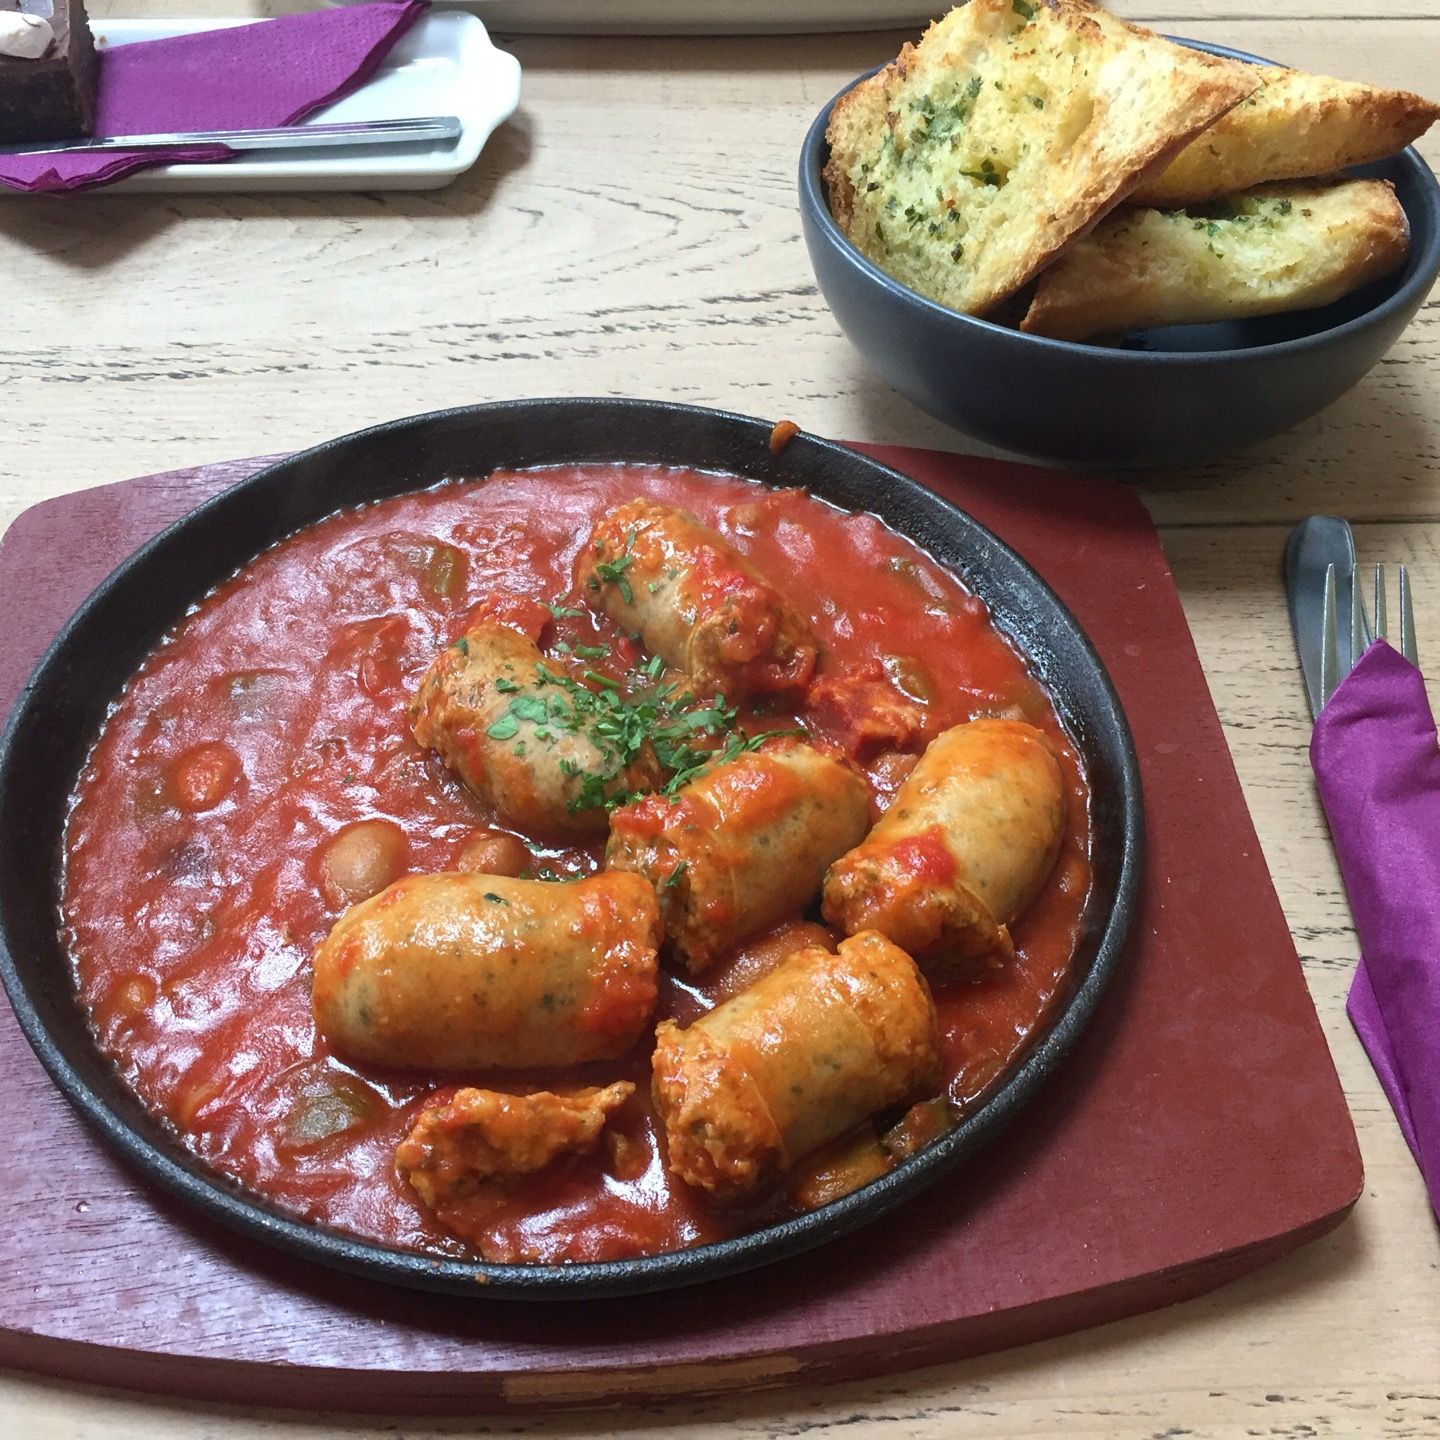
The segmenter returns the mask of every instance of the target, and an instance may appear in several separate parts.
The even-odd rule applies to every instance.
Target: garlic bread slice
[[[1355,181],[1332,184],[1281,184],[1263,187],[1194,210],[1119,209],[1042,274],[1021,330],[1071,341],[1138,328],[1236,319],[1320,307],[1401,268],[1408,252],[1408,226],[1392,187],[1385,181]]]
[[[1255,66],[1264,83],[1258,90],[1185,147],[1162,173],[1138,187],[1130,197],[1135,203],[1166,207],[1212,199],[1273,181],[1317,176],[1389,156],[1421,136],[1440,115],[1440,106],[1411,93],[1328,78],[1282,67]]]
[[[967,313],[982,314],[1025,284],[1065,246],[1261,82],[1253,67],[1184,49],[1081,0],[969,0],[930,27],[918,43],[836,102],[827,132],[831,153],[825,172],[832,214],[842,231],[876,265],[933,300]]]

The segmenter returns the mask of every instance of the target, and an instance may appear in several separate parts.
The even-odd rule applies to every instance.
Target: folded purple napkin
[[[1440,1218],[1440,743],[1420,671],[1382,640],[1374,642],[1338,687],[1316,722],[1309,752],[1349,899],[1363,959],[1351,987],[1347,1008],[1424,1176],[1435,1212]]]
[[[288,125],[352,91],[369,79],[390,49],[428,6],[420,0],[398,0],[284,17],[247,25],[101,50],[98,80],[96,133],[102,137],[223,128],[256,128]],[[228,159],[232,152],[221,146],[97,155],[0,156],[0,184],[24,191],[67,191],[107,184],[138,169],[175,162],[198,163]]]

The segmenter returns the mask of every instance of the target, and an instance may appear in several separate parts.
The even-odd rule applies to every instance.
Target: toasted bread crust
[[[1414,94],[1328,78],[1282,67],[1256,66],[1264,82],[1256,92],[1185,147],[1162,173],[1138,187],[1130,197],[1136,203],[1164,207],[1203,201],[1273,181],[1323,175],[1351,165],[1371,162],[1396,152],[1422,135],[1440,116],[1440,106]]]
[[[1282,184],[1259,188],[1229,199],[1222,214],[1131,208],[1115,212],[1041,277],[1021,330],[1053,338],[1079,340],[1130,329],[1241,318],[1323,306],[1402,267],[1408,251],[1408,226],[1392,187],[1383,181],[1350,181],[1332,185]]]
[[[831,153],[825,172],[833,216],[844,234],[877,265],[934,300],[967,313],[985,313],[1021,287],[1144,179],[1161,171],[1190,139],[1248,96],[1260,81],[1253,67],[1188,50],[1108,14],[1086,0],[1041,0],[1032,8],[1021,0],[970,0],[930,27],[917,46],[905,45],[895,62],[851,90],[835,105],[827,132]]]

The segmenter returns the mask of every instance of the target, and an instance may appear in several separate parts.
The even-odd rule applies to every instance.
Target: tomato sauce
[[[405,707],[424,670],[477,604],[518,606],[545,629],[545,645],[615,645],[594,667],[620,675],[636,651],[569,592],[574,556],[602,512],[639,495],[684,507],[732,541],[808,619],[821,645],[820,678],[851,671],[906,675],[928,695],[929,733],[986,714],[1027,719],[1054,741],[1070,791],[1062,855],[1041,896],[1015,926],[1016,959],[936,987],[950,1100],[970,1106],[1015,1059],[1064,988],[1090,881],[1087,783],[1045,693],[974,597],[915,546],[868,515],[849,515],[800,491],[770,491],[742,479],[657,467],[599,465],[500,473],[344,511],[277,544],[198,603],[155,650],[115,703],[76,787],[66,833],[62,920],[80,994],[99,1042],[137,1094],[206,1163],[299,1216],[387,1243],[449,1256],[477,1253],[425,1209],[395,1169],[394,1152],[423,1104],[465,1082],[518,1090],[633,1080],[639,1089],[593,1154],[561,1162],[449,1218],[490,1260],[589,1261],[702,1244],[763,1223],[785,1205],[781,1196],[745,1211],[717,1211],[667,1174],[649,1095],[648,1041],[620,1062],[546,1072],[456,1076],[376,1071],[346,1064],[315,1033],[310,1010],[310,958],[347,903],[324,874],[323,847],[358,821],[386,821],[404,874],[449,870],[492,817],[409,733]],[[764,941],[693,982],[663,979],[658,1013],[686,1022],[754,976]],[[580,875],[598,868],[601,848],[529,845],[543,876]],[[909,759],[887,752],[865,759],[878,813],[903,778]],[[753,730],[792,724],[796,714],[771,698],[741,717]]]

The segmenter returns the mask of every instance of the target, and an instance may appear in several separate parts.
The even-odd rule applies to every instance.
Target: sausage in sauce
[[[642,877],[614,871],[563,884],[465,872],[407,877],[344,913],[315,954],[312,1005],[317,1028],[346,1058],[390,1066],[443,1069],[568,1065],[620,1056],[644,1030],[655,1005],[660,920],[653,889]]]
[[[466,786],[494,809],[497,819],[534,834],[568,839],[604,833],[607,815],[599,802],[606,790],[645,789],[659,781],[653,762],[638,761],[599,790],[585,788],[587,777],[609,774],[613,758],[588,724],[575,720],[575,707],[554,665],[546,661],[532,639],[496,621],[476,624],[431,663],[410,706],[411,729],[420,746],[435,749]]]
[[[649,795],[613,812],[605,862],[612,869],[641,873],[655,885],[668,936],[691,973],[700,973],[741,942],[804,909],[817,894],[827,866],[862,838],[869,818],[869,792],[863,779],[845,764],[801,742],[778,740],[708,769],[672,796]]]
[[[701,700],[720,694],[733,704],[755,695],[795,690],[807,684],[816,664],[816,642],[802,616],[726,541],[684,510],[637,498],[603,516],[575,563],[575,586],[581,597],[600,608],[627,633],[638,634],[647,649],[684,674]]]
[[[824,881],[824,917],[848,933],[876,929],[924,963],[952,959],[1006,958],[1015,952],[1008,927],[1030,904],[1056,862],[1066,817],[1066,799],[1059,765],[1048,739],[1034,727],[1016,720],[981,719],[947,729],[932,742],[864,843],[837,860]]]
[[[798,1159],[878,1111],[939,1086],[939,1039],[935,1008],[927,984],[910,956],[873,931],[845,940],[836,955],[818,946],[799,951],[754,985],[720,1005],[683,1031],[669,1020],[660,1024],[652,1063],[654,1098],[665,1129],[670,1169],[680,1178],[722,1200],[740,1200],[782,1176]]]
[[[462,1088],[444,1103],[426,1106],[396,1151],[396,1166],[431,1209],[447,1206],[479,1190],[483,1185],[538,1171],[563,1155],[581,1153],[596,1146],[609,1116],[629,1099],[635,1088],[630,1082],[619,1082],[600,1088],[590,1087],[566,1094],[542,1091],[518,1095],[471,1087]]]

